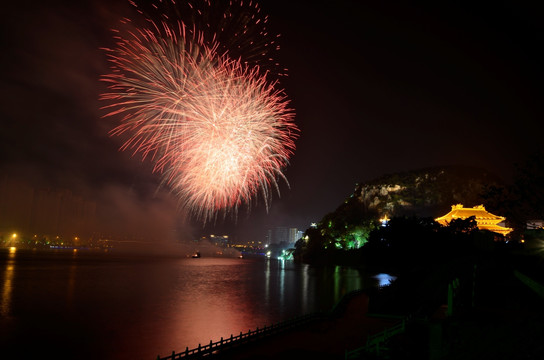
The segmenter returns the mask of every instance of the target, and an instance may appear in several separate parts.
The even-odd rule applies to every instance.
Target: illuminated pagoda
[[[452,205],[452,208],[450,212],[443,216],[435,219],[435,221],[445,226],[454,219],[466,219],[474,215],[478,228],[481,230],[488,230],[502,235],[506,235],[512,231],[512,228],[505,227],[498,224],[505,220],[505,217],[495,215],[488,212],[483,205],[476,206],[472,208],[465,208],[462,204]]]

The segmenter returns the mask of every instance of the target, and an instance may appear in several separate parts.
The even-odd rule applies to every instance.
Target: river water
[[[345,294],[353,290],[379,285],[383,277],[365,276],[354,269],[337,266],[319,268],[287,261],[268,259],[245,259],[216,257],[186,258],[67,251],[63,250],[43,252],[0,249],[0,359],[31,358],[39,356],[67,359],[156,359],[157,355],[164,356],[203,344],[214,341],[304,314],[328,310]]]

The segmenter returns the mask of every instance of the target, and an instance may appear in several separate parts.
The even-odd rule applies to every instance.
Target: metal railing
[[[298,317],[282,322],[251,331],[250,329],[247,333],[240,332],[240,334],[236,336],[231,335],[225,339],[223,337],[218,341],[214,343],[211,339],[209,344],[203,345],[199,344],[199,346],[193,349],[186,347],[185,351],[177,353],[174,350],[171,355],[165,357],[157,356],[157,360],[192,359],[210,355],[253,341],[291,329],[306,324],[323,316],[323,313],[313,313]]]

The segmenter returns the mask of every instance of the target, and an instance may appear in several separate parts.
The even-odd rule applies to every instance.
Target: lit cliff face
[[[393,210],[395,205],[395,201],[393,201],[393,195],[396,193],[402,193],[402,189],[403,190],[407,188],[398,184],[393,185],[389,185],[373,186],[363,187],[361,192],[358,198],[363,203],[370,209],[387,210]],[[411,204],[400,198],[396,201],[402,206],[408,206]]]
[[[433,168],[397,174],[388,175],[367,183],[357,185],[353,195],[366,209],[375,211],[379,214],[396,215],[412,214],[420,216],[436,216],[442,212],[447,211],[452,203],[482,204],[481,196],[486,186],[497,183],[496,178],[481,169],[452,168]]]

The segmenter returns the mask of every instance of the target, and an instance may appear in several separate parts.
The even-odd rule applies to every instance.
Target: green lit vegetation
[[[317,258],[335,258],[343,256],[351,256],[347,254],[362,248],[368,241],[371,232],[379,226],[378,214],[374,211],[369,211],[363,207],[355,197],[350,197],[334,212],[327,214],[316,226],[309,229],[305,232],[304,237],[297,242],[294,257],[303,261],[312,262]]]

